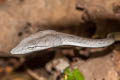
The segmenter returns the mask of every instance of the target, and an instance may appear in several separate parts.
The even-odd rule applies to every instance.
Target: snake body
[[[16,47],[11,50],[11,53],[14,54],[24,54],[36,51],[47,49],[53,47],[61,46],[66,45],[78,46],[85,47],[95,47],[93,48],[99,47],[103,47],[108,46],[112,44],[116,41],[120,40],[120,34],[119,32],[113,33],[108,34],[107,38],[103,39],[95,39],[85,38],[77,36],[64,33],[60,32],[57,32],[53,30],[44,30],[46,31],[41,31],[31,35],[31,36],[28,37],[22,40]]]

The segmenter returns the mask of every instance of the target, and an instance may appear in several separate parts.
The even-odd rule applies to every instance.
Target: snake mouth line
[[[33,50],[35,48],[42,47],[46,48],[50,46],[32,46],[34,47],[29,47],[26,49]]]

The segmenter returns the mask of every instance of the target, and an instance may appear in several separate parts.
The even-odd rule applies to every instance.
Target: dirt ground
[[[119,80],[120,78],[120,41],[116,42],[110,46],[102,48],[84,48],[75,46],[71,46],[59,47],[46,50],[42,51],[35,52],[27,55],[11,55],[10,50],[16,46],[21,40],[30,35],[39,31],[43,30],[47,30],[49,29],[71,34],[83,37],[94,38],[105,38],[109,33],[116,32],[120,32],[120,1],[118,0],[83,0],[0,0],[0,80],[63,80],[63,75],[61,72],[62,70],[63,72],[66,67],[76,68],[80,70],[83,74],[85,78],[85,80]],[[63,65],[65,66],[60,66]]]

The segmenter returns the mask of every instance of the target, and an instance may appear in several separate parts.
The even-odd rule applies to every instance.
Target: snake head
[[[57,36],[54,30],[54,35],[53,32],[50,32],[46,31],[48,32],[43,31],[45,32],[40,32],[26,38],[21,41],[16,47],[11,50],[11,53],[14,54],[23,54],[30,53],[36,51],[38,51],[46,49],[53,47],[59,46],[62,42],[61,41],[59,37],[60,36]]]

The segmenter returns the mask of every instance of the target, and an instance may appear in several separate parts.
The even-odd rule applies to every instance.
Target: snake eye
[[[33,50],[35,47],[28,47],[29,50]]]

